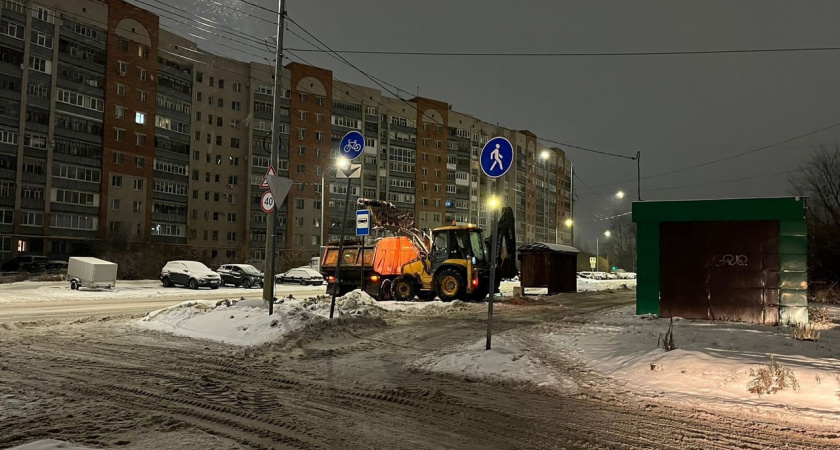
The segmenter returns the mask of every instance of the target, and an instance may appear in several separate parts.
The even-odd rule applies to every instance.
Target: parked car
[[[217,289],[221,284],[221,277],[202,263],[195,261],[170,261],[162,268],[161,272],[160,279],[164,287],[171,287],[175,285],[180,285],[193,289],[197,289],[202,286],[210,287],[212,289]]]
[[[585,278],[599,280],[606,279],[608,275],[604,272],[594,271],[581,271],[583,272],[578,272],[578,276],[582,278]]]
[[[298,283],[302,285],[322,285],[324,282],[324,277],[318,272],[309,268],[303,267],[301,268],[292,269],[276,276],[276,283]]]
[[[32,273],[45,271],[48,260],[46,256],[38,255],[20,255],[0,266],[0,271],[7,272],[27,272]]]
[[[56,260],[50,260],[45,263],[45,270],[49,273],[62,273],[62,272],[66,273],[69,265],[68,261]]]
[[[604,273],[604,279],[618,279],[619,277],[617,274],[613,273]]]
[[[636,279],[636,273],[632,272],[619,272],[621,273],[617,273],[619,279]]]
[[[247,264],[224,264],[218,268],[216,272],[220,275],[222,281],[222,285],[231,284],[247,289],[253,286],[262,286],[264,282],[264,274],[255,267]]]

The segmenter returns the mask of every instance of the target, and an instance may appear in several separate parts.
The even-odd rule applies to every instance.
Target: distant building
[[[352,129],[364,133],[367,145],[361,158],[362,178],[351,185],[351,211],[358,197],[385,199],[414,212],[418,227],[431,228],[455,221],[476,223],[489,229],[490,214],[485,210],[493,182],[482,173],[477,161],[482,147],[493,136],[504,136],[514,145],[516,164],[498,183],[503,204],[514,206],[519,244],[537,241],[569,244],[569,233],[562,223],[570,216],[569,169],[563,150],[543,147],[532,132],[505,129],[455,111],[445,102],[420,97],[406,100],[385,96],[379,90],[335,80],[330,70],[291,62],[284,67],[281,105],[274,105],[273,67],[225,58],[202,51],[195,43],[159,28],[157,15],[119,0],[45,0],[30,4],[16,0],[0,2],[0,262],[22,251],[46,254],[56,258],[96,252],[96,245],[115,240],[157,245],[164,251],[188,250],[221,263],[265,258],[266,216],[259,207],[260,183],[268,168],[274,107],[279,107],[283,123],[278,174],[295,182],[279,212],[278,234],[283,265],[306,264],[324,241],[339,237],[347,182],[335,179],[334,160],[341,137]]]

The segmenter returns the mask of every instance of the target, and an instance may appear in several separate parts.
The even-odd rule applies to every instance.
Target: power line
[[[561,145],[567,147],[589,152],[603,155],[608,156],[616,157],[626,159],[635,160],[638,158],[635,156],[630,156],[618,154],[596,150],[589,148],[565,143],[545,138],[538,138],[536,139],[546,142],[557,145]]]
[[[340,60],[360,73],[378,85],[384,90],[392,95],[397,99],[405,103],[416,110],[416,111],[429,119],[435,123],[440,125],[444,125],[441,120],[438,120],[428,115],[424,112],[421,112],[418,107],[403,99],[387,88],[375,78],[359,68],[342,56],[332,51],[329,46],[300,25],[291,18],[287,16],[288,20],[316,41],[323,47],[328,50],[333,54],[337,56]]]
[[[833,124],[786,139],[773,143],[725,157],[669,171],[643,177],[640,179],[649,179],[656,178],[710,165],[769,149],[774,147],[780,145],[806,137],[840,126],[840,121]],[[611,186],[632,181],[636,181],[632,179],[596,186],[596,188]]]
[[[646,51],[624,52],[452,52],[430,51],[390,51],[368,50],[328,50],[335,53],[342,54],[398,55],[409,56],[439,56],[510,57],[605,57],[628,56],[662,56],[695,55],[736,54],[763,53],[817,52],[822,51],[838,51],[840,47],[788,47],[790,48],[738,49],[696,50],[680,51]],[[305,52],[326,52],[326,50],[314,49],[288,49],[291,50]]]
[[[222,24],[212,19],[200,15],[194,12],[187,12],[187,13],[210,24],[203,24],[199,23],[199,25],[207,26],[225,33],[260,44],[264,43],[264,39],[241,31],[231,27]],[[165,12],[188,20],[195,20],[165,9],[159,6],[152,5],[141,0],[133,0],[139,3],[144,4],[159,11]],[[150,0],[154,2],[165,6],[172,10],[182,11],[167,4],[160,0]],[[196,27],[197,26],[187,23],[188,26]]]
[[[173,18],[170,14],[188,21],[195,22],[195,19],[176,13],[164,10],[152,4],[139,0],[133,0],[139,3],[158,9],[159,16],[172,21],[195,29],[208,34],[224,39],[228,39],[245,46],[251,48],[261,51],[270,52],[264,48],[256,46],[251,43],[238,40],[240,37],[231,32],[220,29],[211,25],[199,24],[220,31],[218,32],[226,33],[231,36],[225,36],[215,32],[203,29],[193,23],[185,22]],[[218,42],[214,44],[224,47],[259,58],[263,58],[262,56],[234,47]],[[253,42],[263,43],[265,41],[257,40],[254,36]],[[200,39],[206,39],[196,35],[193,36]],[[160,3],[160,0],[151,0]]]

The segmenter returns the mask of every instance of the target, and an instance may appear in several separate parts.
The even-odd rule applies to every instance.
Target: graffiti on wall
[[[748,260],[748,256],[741,254],[737,255],[733,254],[728,254],[724,255],[714,255],[712,258],[712,262],[716,267],[725,266],[747,266]]]

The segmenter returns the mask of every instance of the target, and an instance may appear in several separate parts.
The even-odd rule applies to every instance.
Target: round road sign
[[[359,131],[350,131],[344,135],[340,143],[339,151],[340,155],[352,161],[359,157],[363,152],[365,145],[365,138]]]
[[[275,203],[271,191],[266,191],[262,194],[261,201],[261,207],[264,212],[268,213],[273,211],[275,207]]]
[[[482,150],[480,157],[480,164],[485,174],[492,178],[497,178],[502,176],[509,170],[513,163],[514,154],[512,145],[505,137],[494,137],[486,143]]]

